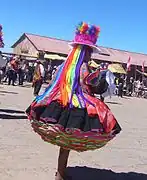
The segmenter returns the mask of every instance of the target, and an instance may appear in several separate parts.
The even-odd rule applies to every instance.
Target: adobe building
[[[35,57],[37,58],[39,54],[39,59],[50,59],[53,64],[61,64],[65,59],[65,58],[70,50],[68,43],[71,41],[67,41],[59,39],[43,36],[28,33],[24,33],[12,46],[13,50],[13,53],[16,54],[27,56]],[[144,61],[144,66],[147,67],[147,54],[144,54],[132,52],[121,50],[110,48],[103,47],[99,46],[100,50],[101,50],[101,54],[97,53],[93,54],[92,58],[96,63],[107,61],[105,62],[114,63],[120,63],[125,67],[130,56],[131,58],[131,62],[132,66],[131,67],[132,71],[131,75],[135,73],[138,73],[135,69],[141,70],[141,67]],[[146,67],[145,70],[147,70]]]

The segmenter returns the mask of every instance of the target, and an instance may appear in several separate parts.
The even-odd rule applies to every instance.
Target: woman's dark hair
[[[90,61],[92,53],[93,53],[93,49],[89,46],[85,45],[84,47],[86,50],[84,61],[85,62],[86,62]]]

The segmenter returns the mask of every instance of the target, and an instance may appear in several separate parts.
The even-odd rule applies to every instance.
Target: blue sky
[[[115,48],[138,52],[147,53],[147,0],[92,0],[90,1],[78,0],[27,0],[23,1],[19,0],[1,0],[0,9],[0,22],[3,26],[5,46],[5,51],[10,51],[9,47],[19,38],[22,33],[27,32],[64,39],[71,40],[73,39],[75,27],[80,21],[84,21],[101,26],[101,31],[100,36],[97,44],[102,46]]]

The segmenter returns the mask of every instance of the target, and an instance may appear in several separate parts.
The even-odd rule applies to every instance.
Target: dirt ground
[[[122,128],[122,132],[106,146],[100,150],[85,152],[83,153],[71,152],[67,172],[72,180],[119,180],[147,180],[147,100],[143,99],[125,97],[123,98],[114,97],[111,99],[107,98],[106,101],[118,120]],[[24,111],[31,102],[33,98],[32,93],[32,88],[28,87],[15,87],[3,85],[0,85],[0,180],[48,180],[53,180],[56,169],[58,151],[58,147],[48,144],[41,140],[39,136],[32,131],[29,121],[26,118]]]

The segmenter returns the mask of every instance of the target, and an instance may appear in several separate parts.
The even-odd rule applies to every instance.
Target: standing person
[[[38,96],[40,90],[43,83],[43,79],[45,74],[45,71],[43,66],[40,60],[37,60],[34,73],[33,80],[34,94],[34,96]]]
[[[3,73],[2,69],[0,67],[0,85],[2,83]]]
[[[17,70],[18,77],[18,81],[19,85],[23,85],[23,80],[24,80],[23,76],[23,72],[22,67],[23,67],[23,63],[21,58],[19,58],[18,71]]]
[[[5,69],[7,62],[6,58],[3,56],[1,50],[0,52],[0,83],[2,83],[2,80],[5,73]]]
[[[7,62],[7,58],[3,55],[1,51],[0,52],[0,68],[2,68],[6,66]]]
[[[19,61],[17,57],[12,57],[10,61],[8,67],[9,65],[8,76],[8,85],[10,85],[12,81],[12,84],[14,86],[15,86],[15,82],[17,78],[18,64]]]
[[[105,98],[105,97],[109,96],[111,98],[112,95],[114,95],[115,87],[116,89],[115,82],[115,77],[112,72],[108,69],[109,64],[107,63],[101,63],[99,67],[96,71],[91,73],[88,78],[89,83],[92,85],[93,90],[94,94],[96,94],[100,95],[100,99],[103,103]],[[92,80],[89,79],[93,78],[92,79]]]
[[[114,138],[121,130],[120,126],[110,110],[106,105],[94,96],[93,96],[91,91],[91,87],[88,83],[87,79],[89,75],[88,62],[91,58],[92,52],[98,50],[98,49],[95,45],[99,32],[99,27],[89,25],[85,23],[81,23],[77,28],[74,42],[70,44],[72,47],[72,49],[68,56],[66,61],[59,67],[55,75],[51,85],[47,88],[43,94],[35,99],[26,111],[33,127],[34,131],[40,135],[44,141],[60,146],[57,171],[55,179],[58,180],[63,180],[65,176],[65,170],[66,168],[70,150],[74,150],[80,152],[90,150],[98,149],[102,147],[107,144],[107,142]]]
[[[132,96],[133,91],[134,87],[134,82],[133,77],[131,77],[128,84],[128,90],[129,96]]]
[[[7,82],[7,81],[9,78],[9,71],[11,67],[11,65],[9,61],[6,66],[4,78],[4,81],[2,82]]]
[[[23,85],[25,76],[26,65],[22,59],[20,59],[18,71],[18,73],[19,85]]]
[[[102,63],[101,62],[100,67],[101,76],[105,79],[106,83],[104,85],[104,89],[105,87],[106,91],[102,93],[100,97],[102,99],[100,100],[104,102],[105,97],[109,96],[111,98],[115,93],[116,86],[115,83],[115,77],[113,73],[109,70],[109,64],[107,63]]]
[[[124,83],[124,79],[121,75],[121,77],[119,77],[118,82],[118,97],[121,97],[122,99],[123,95],[123,91]]]
[[[33,63],[30,63],[30,61],[27,65],[26,72],[26,77],[27,75],[26,79],[27,77],[27,82],[32,82],[33,80],[33,76],[34,72]]]
[[[141,90],[141,82],[139,78],[136,83],[137,90],[136,95],[137,97],[141,97],[140,96],[141,92],[140,94]]]
[[[8,85],[11,85],[11,82],[14,87],[15,85],[15,72],[11,65],[9,65],[8,76]]]

